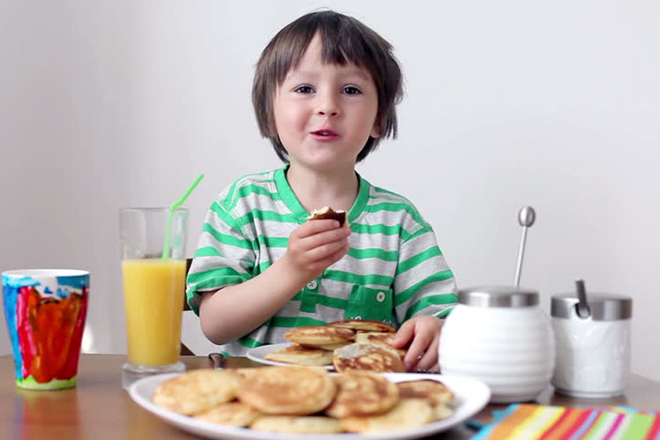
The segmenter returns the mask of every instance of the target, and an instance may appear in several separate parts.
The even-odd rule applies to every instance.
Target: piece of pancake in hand
[[[326,408],[334,398],[336,393],[336,385],[326,370],[318,367],[303,367],[294,366],[290,367],[261,367],[247,380],[242,382],[237,394],[240,401],[249,404],[265,414],[290,415],[306,415],[318,412]]]
[[[394,341],[396,337],[396,333],[386,332],[358,332],[355,337],[355,342],[359,343],[363,343],[382,344],[390,347],[395,349],[399,354],[402,359],[406,356],[407,350],[403,349],[398,349],[393,346]]]
[[[433,421],[433,412],[430,404],[424,399],[416,399],[400,398],[397,404],[389,411],[381,415],[364,417],[350,417],[341,419],[342,426],[346,431],[364,433],[384,433],[412,429],[424,425]]]
[[[345,319],[343,320],[335,321],[328,324],[329,326],[343,328],[352,329],[358,332],[396,332],[396,329],[390,325],[380,321],[349,319]]]
[[[355,333],[352,329],[327,326],[303,326],[289,330],[284,334],[284,338],[293,342],[306,346],[327,346],[327,345],[352,342],[354,338]]]
[[[192,415],[194,418],[207,422],[233,426],[242,427],[248,426],[262,414],[251,406],[243,403],[234,401],[217,406],[203,412]]]
[[[337,418],[370,416],[386,412],[393,408],[400,398],[397,386],[379,374],[367,371],[348,371],[342,374],[333,377],[338,387],[336,397],[330,406],[326,409],[326,413],[331,416]]]
[[[152,400],[156,405],[181,414],[189,415],[201,412],[223,403],[229,402],[235,398],[241,379],[238,374],[230,370],[201,369],[182,374],[159,384],[153,394]]]
[[[402,398],[418,398],[425,399],[431,404],[434,415],[434,420],[438,420],[450,417],[453,413],[452,409],[449,405],[454,397],[454,393],[443,384],[434,380],[426,379],[428,380],[420,380],[401,382],[397,383],[396,385]]]
[[[324,366],[332,364],[333,352],[318,348],[305,347],[293,342],[291,345],[281,349],[273,351],[265,355],[265,359],[292,364],[308,366]]]
[[[307,220],[319,220],[326,219],[337,220],[340,224],[340,226],[347,226],[347,215],[346,211],[340,210],[335,211],[331,208],[326,206],[319,209],[313,211],[307,218]]]
[[[262,431],[268,431],[284,433],[313,434],[329,434],[342,432],[341,421],[329,417],[317,416],[261,416],[249,427],[255,430]]]
[[[354,343],[335,350],[333,358],[333,364],[337,372],[343,372],[351,370],[364,370],[378,372],[404,372],[406,371],[400,356],[396,350],[385,345],[379,344],[366,344]]]

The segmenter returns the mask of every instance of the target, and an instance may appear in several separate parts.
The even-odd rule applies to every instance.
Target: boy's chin
[[[355,162],[350,163],[346,163],[345,161],[340,162],[332,161],[321,161],[323,162],[303,163],[297,163],[291,162],[291,168],[294,169],[303,170],[319,174],[335,173],[343,171],[354,171],[355,167]]]
[[[318,155],[300,160],[295,160],[294,158],[290,158],[291,167],[294,168],[304,169],[315,172],[322,173],[335,172],[345,170],[354,170],[356,165],[357,157],[347,159],[346,157],[339,157],[335,154],[318,154]]]

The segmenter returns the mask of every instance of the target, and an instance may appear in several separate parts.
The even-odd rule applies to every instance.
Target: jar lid
[[[513,286],[485,286],[459,290],[459,303],[471,306],[490,308],[488,307],[517,308],[535,306],[539,304],[539,293],[533,290],[522,288],[517,288]]]
[[[589,292],[587,295],[587,302],[592,320],[597,321],[610,321],[630,319],[632,315],[632,299],[624,295],[617,295]],[[551,316],[556,317],[570,319],[580,319],[577,310],[578,299],[575,293],[564,293],[552,296],[551,301]]]

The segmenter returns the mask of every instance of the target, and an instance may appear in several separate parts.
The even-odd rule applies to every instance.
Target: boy
[[[377,320],[399,327],[395,346],[409,346],[404,362],[408,370],[426,371],[437,368],[438,340],[443,318],[456,301],[454,278],[437,246],[433,231],[407,199],[373,186],[355,172],[355,165],[376,148],[381,137],[396,136],[397,126],[395,107],[401,96],[401,71],[388,42],[357,20],[332,11],[307,13],[281,30],[266,47],[258,61],[253,88],[253,101],[261,133],[271,141],[285,168],[243,177],[225,190],[211,206],[188,277],[188,302],[200,318],[203,333],[229,355],[243,355],[251,347],[285,341],[281,335],[294,326],[317,325],[347,318]],[[306,221],[310,211],[326,206],[347,212],[348,227],[334,220]]]

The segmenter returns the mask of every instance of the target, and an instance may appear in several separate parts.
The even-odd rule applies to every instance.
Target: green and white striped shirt
[[[291,328],[306,325],[321,325],[335,320],[352,318],[384,321],[396,326],[415,315],[445,316],[457,300],[455,280],[438,246],[433,230],[424,220],[410,201],[399,195],[373,186],[359,176],[359,193],[347,216],[352,233],[348,238],[350,247],[348,254],[325,270],[321,277],[312,281],[279,311],[253,332],[221,347],[229,355],[244,355],[248,349],[266,344],[285,342],[283,334]],[[245,176],[223,191],[210,207],[187,279],[187,299],[192,308],[197,314],[202,292],[240,283],[259,275],[286,252],[290,234],[307,219],[308,213],[300,204],[286,180],[287,167],[264,173]]]

